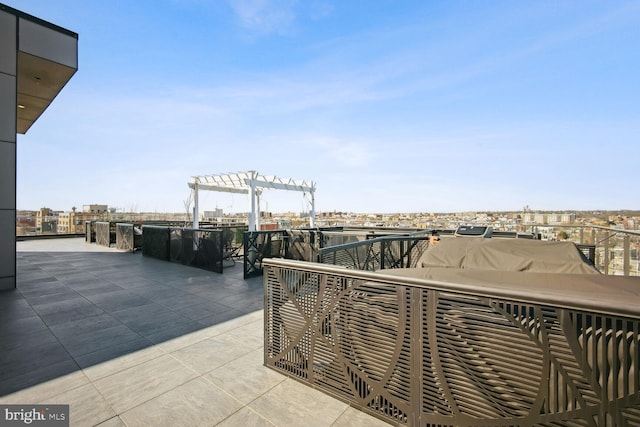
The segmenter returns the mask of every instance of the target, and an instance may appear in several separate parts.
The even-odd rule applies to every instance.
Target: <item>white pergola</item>
[[[309,194],[311,206],[310,211],[310,226],[315,228],[315,183],[290,179],[283,179],[273,176],[264,176],[255,171],[241,172],[216,175],[194,176],[192,182],[188,183],[194,194],[194,213],[193,228],[199,228],[199,214],[198,191],[203,190],[246,194],[250,194],[251,208],[251,214],[249,218],[249,231],[257,231],[260,226],[260,199],[263,189],[272,189],[298,191]]]

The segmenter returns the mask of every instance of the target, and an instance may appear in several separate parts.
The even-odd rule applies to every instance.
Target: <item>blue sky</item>
[[[448,212],[474,210],[519,210],[526,205],[541,210],[640,209],[640,1],[453,1],[195,0],[55,0],[2,0],[5,4],[79,33],[79,71],[27,134],[18,136],[17,208],[34,210],[44,205],[61,211],[96,202],[125,210],[182,212],[189,193],[187,184],[191,176],[255,170],[262,174],[317,182],[316,209],[320,211],[392,212]],[[247,196],[206,192],[201,194],[201,210],[218,207],[234,213],[250,210]],[[303,210],[306,204],[299,192],[269,191],[264,193],[262,207],[277,212]]]

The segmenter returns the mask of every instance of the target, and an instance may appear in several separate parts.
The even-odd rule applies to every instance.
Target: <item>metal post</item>
[[[198,230],[199,226],[199,213],[198,186],[198,182],[196,179],[194,182],[194,186],[193,190],[194,194],[193,223],[193,228]]]
[[[609,269],[610,251],[609,232],[605,230],[604,235],[605,233],[604,246],[604,262],[603,271],[605,275],[609,275]]]
[[[255,196],[256,187],[254,177],[255,179],[255,172],[250,170],[251,177],[249,181],[250,190],[249,192],[251,203],[251,212],[249,218],[249,228],[248,226],[249,231],[256,231],[256,203]]]
[[[624,276],[629,276],[630,274],[630,236],[626,233],[623,238],[623,272]]]
[[[315,186],[312,186],[312,188],[310,192],[311,201],[310,222],[310,226],[311,228],[315,228]]]
[[[261,229],[260,222],[261,224],[260,211],[260,198],[261,192],[260,188],[255,190],[256,198],[256,211],[255,226],[258,231]]]

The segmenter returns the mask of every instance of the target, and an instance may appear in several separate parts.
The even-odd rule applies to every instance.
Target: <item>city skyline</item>
[[[94,3],[66,0],[54,3],[42,0],[3,1],[8,5],[79,33],[79,71],[27,135],[18,135],[17,209],[37,210],[43,204],[57,211],[94,202],[136,211],[182,212],[189,192],[187,183],[192,176],[254,170],[263,174],[316,182],[316,210],[371,213],[410,212],[515,211],[528,204],[533,210],[618,210],[639,208],[633,185],[637,181],[636,162],[640,155],[639,63],[640,2],[612,3],[588,2],[483,3],[443,2],[377,2],[364,11],[358,2],[235,1],[207,2],[187,0]],[[250,211],[247,196],[201,192],[200,210]],[[262,210],[283,211],[305,210],[300,194],[274,191],[263,193]]]

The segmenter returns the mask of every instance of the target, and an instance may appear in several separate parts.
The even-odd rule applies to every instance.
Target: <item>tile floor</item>
[[[244,281],[240,262],[219,274],[85,243],[82,238],[17,242],[17,290],[0,292],[0,404],[16,403],[27,404],[70,404],[71,425],[82,426],[373,426],[386,424],[320,392],[303,385],[263,366],[263,285],[261,277]]]

